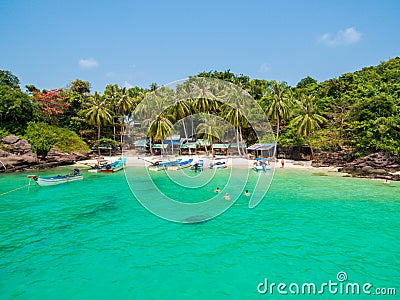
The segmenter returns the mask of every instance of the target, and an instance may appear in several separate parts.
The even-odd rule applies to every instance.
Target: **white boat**
[[[212,169],[222,169],[227,168],[227,163],[226,159],[218,159],[214,160],[214,162],[210,164],[209,168]]]
[[[35,175],[29,175],[28,177],[34,180],[38,185],[43,186],[48,186],[61,184],[75,181],[82,180],[83,178],[82,174],[78,173],[77,174],[65,175],[60,175],[49,177],[39,177]]]
[[[263,165],[253,166],[253,168],[256,172],[265,171],[271,170],[271,167],[264,164]]]

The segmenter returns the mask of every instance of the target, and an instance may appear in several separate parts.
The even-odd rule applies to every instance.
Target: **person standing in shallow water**
[[[225,199],[226,200],[230,200],[231,199],[228,193],[226,193],[224,197]]]
[[[281,167],[284,168],[284,165],[285,163],[283,158],[281,161]]]

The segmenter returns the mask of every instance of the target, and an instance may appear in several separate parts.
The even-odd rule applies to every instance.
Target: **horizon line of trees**
[[[276,136],[276,142],[281,145],[307,145],[311,148],[326,150],[353,149],[360,155],[376,151],[387,151],[395,155],[400,155],[400,58],[396,57],[386,62],[319,83],[309,76],[303,79],[293,88],[286,83],[272,80],[251,79],[247,76],[234,74],[229,70],[222,72],[217,71],[201,72],[196,77],[209,77],[228,81],[244,89],[258,102],[270,121]],[[31,126],[41,122],[55,127],[66,128],[76,133],[91,146],[98,145],[102,137],[121,145],[126,128],[126,119],[131,116],[138,104],[148,95],[158,88],[154,82],[148,89],[137,87],[127,88],[112,84],[107,85],[103,93],[96,92],[91,95],[89,82],[79,79],[72,80],[67,88],[41,91],[33,85],[26,85],[26,93],[21,90],[18,78],[9,71],[0,71],[0,138],[10,133],[25,137]],[[202,98],[180,101],[163,111],[153,121],[143,118],[143,122],[149,121],[149,137],[152,142],[165,139],[174,124],[185,117],[198,113],[216,114],[231,123],[236,128],[237,143],[241,137],[249,143],[257,142],[253,131],[239,109],[211,99]],[[198,130],[198,136],[216,142],[221,134],[214,129],[204,120]]]

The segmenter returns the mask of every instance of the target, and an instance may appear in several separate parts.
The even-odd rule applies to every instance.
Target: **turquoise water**
[[[111,174],[92,174],[84,172],[85,180],[57,186],[24,188],[0,197],[0,299],[259,299],[292,298],[311,299],[372,298],[366,295],[354,296],[325,293],[321,296],[299,295],[279,295],[276,291],[262,295],[257,292],[257,285],[267,277],[269,282],[301,283],[314,282],[317,286],[330,280],[336,281],[337,272],[347,272],[348,282],[370,283],[379,288],[397,288],[397,296],[400,292],[400,184],[394,181],[388,186],[379,181],[361,179],[343,178],[336,172],[284,170],[278,169],[269,192],[256,209],[248,209],[248,198],[242,195],[229,210],[216,218],[202,224],[183,224],[168,222],[151,214],[134,199],[122,172]],[[0,175],[0,194],[27,184],[26,174]],[[219,173],[210,186],[201,193],[193,193],[186,198],[199,201],[207,193],[212,194],[216,184],[223,184],[224,173]],[[182,193],[179,187],[169,187],[167,178],[160,173],[153,176],[160,188],[173,195]],[[68,169],[61,168],[40,173],[47,174],[67,173]],[[140,181],[142,174],[134,170],[130,174]],[[250,173],[249,187],[257,177],[254,173]],[[380,296],[387,300],[394,296]]]

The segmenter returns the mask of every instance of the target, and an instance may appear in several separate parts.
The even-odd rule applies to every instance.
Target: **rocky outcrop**
[[[317,167],[342,167],[349,163],[355,159],[355,153],[352,151],[343,150],[334,152],[328,152],[317,150],[315,150],[314,153],[313,161],[312,162],[312,166]]]
[[[11,135],[6,137],[1,140],[3,150],[0,150],[0,159],[2,163],[0,167],[0,171],[5,171],[10,172],[27,169],[39,163],[36,155],[37,154],[33,153],[31,145],[29,144],[27,140]]]
[[[278,146],[277,153],[277,157],[278,159],[282,159],[305,160],[310,160],[311,158],[311,151],[310,147],[302,146]]]
[[[392,180],[400,180],[400,157],[395,157],[383,152],[374,153],[345,164],[339,171],[347,173],[354,177],[361,177],[376,178]]]
[[[384,152],[374,153],[360,158],[356,158],[355,151],[343,150],[332,152],[327,152],[316,149],[315,148],[312,163],[312,167],[336,167],[341,172],[347,173],[351,176],[356,177],[386,179],[400,181],[400,157],[396,157]],[[297,160],[302,160],[309,159],[311,152],[310,148],[306,147],[294,147],[287,146],[278,148],[278,158],[285,158]]]
[[[15,136],[7,136],[1,140],[0,159],[0,172],[12,172],[30,169],[37,169],[53,167],[63,165],[69,165],[74,163],[79,160],[89,159],[89,153],[74,153],[70,154],[62,152],[53,147],[48,153],[46,157],[40,160],[32,150],[32,148],[28,141]]]

